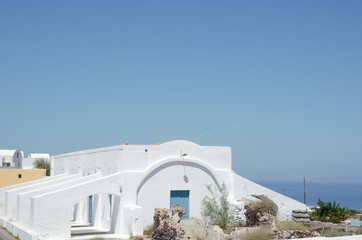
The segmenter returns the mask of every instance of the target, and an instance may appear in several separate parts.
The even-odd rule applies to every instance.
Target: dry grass
[[[281,230],[310,230],[307,226],[303,225],[303,224],[292,221],[282,221],[277,223],[277,228]]]
[[[325,230],[322,234],[322,236],[327,237],[333,237],[344,236],[349,235],[348,233],[334,229],[329,229]]]
[[[128,239],[132,240],[144,240],[144,237],[142,236],[133,236]]]
[[[265,228],[257,228],[259,229],[252,230],[243,234],[239,237],[239,240],[271,240],[273,239],[273,235],[271,231]]]
[[[143,234],[144,236],[151,237],[153,233],[153,224],[148,226],[144,229]]]
[[[261,201],[257,201],[252,203],[252,207],[253,209],[257,209],[261,212],[268,212],[274,214],[277,210],[275,209],[276,207],[275,203],[269,199],[265,197],[259,197],[259,200]]]

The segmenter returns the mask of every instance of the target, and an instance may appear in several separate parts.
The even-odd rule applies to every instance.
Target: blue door
[[[176,204],[177,204],[185,208],[185,213],[182,219],[188,219],[189,217],[189,195],[190,191],[188,190],[175,190],[170,192],[170,207],[171,207]]]

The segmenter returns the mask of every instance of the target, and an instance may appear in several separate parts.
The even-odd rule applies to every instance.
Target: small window
[[[22,178],[22,174],[18,174],[18,178],[21,179]]]

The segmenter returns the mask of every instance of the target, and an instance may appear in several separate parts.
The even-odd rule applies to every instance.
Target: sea
[[[344,207],[362,212],[362,183],[326,183],[306,181],[305,187],[306,197],[306,206],[317,206],[318,198],[325,202],[335,202],[341,205],[339,207]],[[304,181],[297,182],[279,181],[260,181],[259,184],[301,202],[304,202]]]

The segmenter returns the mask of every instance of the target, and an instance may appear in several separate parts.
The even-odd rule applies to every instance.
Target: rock
[[[223,231],[219,226],[215,225],[213,226],[211,226],[206,229],[206,239],[219,240],[223,240],[224,238],[224,233]]]
[[[183,220],[177,225],[179,226],[186,231],[183,237],[186,239],[195,240],[201,239],[205,239],[206,235],[206,223],[203,221],[199,219],[185,219],[187,220]]]
[[[303,230],[277,230],[279,231],[275,231],[276,239],[294,239],[305,238],[318,237],[320,236],[319,232],[315,231]]]
[[[246,233],[250,231],[252,231],[259,228],[260,227],[243,227],[236,229],[230,233],[231,240],[232,239],[240,239],[241,236]]]

